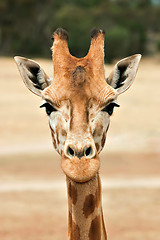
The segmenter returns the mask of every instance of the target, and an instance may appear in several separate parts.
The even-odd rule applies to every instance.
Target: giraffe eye
[[[46,108],[46,112],[48,116],[52,113],[52,112],[57,111],[53,106],[48,103],[45,103],[41,105],[40,108],[46,107],[44,108]]]
[[[116,107],[120,107],[120,105],[116,104],[118,103],[112,102],[111,103],[106,106],[106,107],[101,110],[105,112],[106,112],[111,116],[113,112],[115,106]]]

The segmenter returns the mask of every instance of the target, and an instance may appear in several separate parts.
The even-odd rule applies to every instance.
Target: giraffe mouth
[[[76,182],[86,182],[90,180],[98,173],[100,166],[100,162],[98,154],[93,158],[89,159],[84,156],[80,158],[76,157],[75,157],[71,159],[67,158],[63,153],[62,155],[61,162],[61,166],[63,171],[66,175],[68,177],[72,180]]]

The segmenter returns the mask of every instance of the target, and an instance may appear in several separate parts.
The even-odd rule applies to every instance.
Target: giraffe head
[[[100,167],[99,152],[103,149],[110,121],[110,117],[113,113],[114,107],[119,107],[117,100],[117,96],[129,88],[135,77],[141,56],[139,54],[123,59],[117,63],[107,79],[105,79],[104,62],[104,31],[96,29],[92,31],[90,48],[88,54],[83,58],[76,58],[71,55],[68,48],[68,35],[66,31],[62,29],[57,29],[53,36],[54,40],[52,48],[52,53],[54,69],[54,74],[53,78],[49,78],[38,63],[32,60],[20,57],[15,57],[20,73],[26,86],[34,93],[42,98],[42,103],[41,107],[45,107],[49,120],[49,125],[51,132],[53,144],[58,153],[61,155],[61,165],[65,174],[74,181],[79,182],[86,182],[93,178],[97,173]]]

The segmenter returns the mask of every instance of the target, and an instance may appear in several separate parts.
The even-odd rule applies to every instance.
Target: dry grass
[[[60,158],[52,149],[51,140],[47,123],[47,119],[43,110],[38,108],[42,101],[26,89],[20,77],[13,59],[0,58],[0,81],[1,85],[0,92],[0,136],[0,190],[3,184],[14,185],[16,183],[30,183],[65,181],[65,178],[60,167]],[[105,150],[101,153],[101,171],[102,179],[111,179],[115,180],[124,179],[128,181],[131,179],[159,179],[160,173],[160,114],[159,110],[160,100],[159,96],[160,82],[160,63],[154,59],[144,59],[141,64],[135,82],[129,91],[119,97],[119,101],[121,108],[116,110],[112,118],[108,139]],[[0,191],[0,239],[5,240],[48,240],[52,239],[56,240],[67,239],[67,200],[65,186],[64,187],[47,190],[31,191],[32,190],[10,191]],[[138,187],[126,188],[111,188],[103,190],[103,203],[106,223],[108,231],[109,239],[116,240],[159,240],[160,232],[160,193],[159,188],[142,188]],[[49,75],[52,75],[52,62],[47,60],[38,60]],[[107,66],[107,70],[109,73],[113,66]]]

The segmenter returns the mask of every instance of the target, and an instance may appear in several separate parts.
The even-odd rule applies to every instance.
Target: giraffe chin
[[[76,182],[84,183],[92,179],[98,173],[100,166],[100,161],[98,155],[91,159],[87,159],[86,157],[83,157],[79,159],[78,157],[75,157],[71,159],[68,158],[64,155],[62,155],[61,162],[61,166],[63,171],[66,175],[67,177]]]

